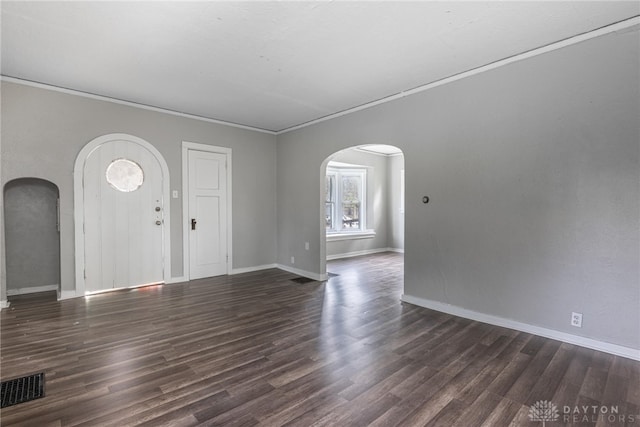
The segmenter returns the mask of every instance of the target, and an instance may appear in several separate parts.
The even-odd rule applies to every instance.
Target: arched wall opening
[[[4,205],[4,225],[6,268],[6,286],[7,296],[53,291],[60,292],[60,222],[59,207],[59,188],[53,183],[44,179],[27,177],[12,180],[6,183],[3,189]]]
[[[326,262],[329,260],[389,251],[404,252],[404,155],[399,148],[389,145],[360,145],[344,149],[330,155],[323,162],[320,169],[320,205],[321,213],[320,236],[320,270],[323,275],[327,273]]]

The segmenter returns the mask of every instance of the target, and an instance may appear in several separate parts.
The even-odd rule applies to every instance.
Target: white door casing
[[[226,155],[223,154],[189,150],[189,227],[190,279],[223,275],[228,273],[226,246],[227,235],[226,224]]]
[[[78,156],[74,171],[76,242],[76,296],[89,292],[170,281],[169,207],[169,177],[167,165],[160,153],[149,143],[139,138],[124,134],[109,134],[95,139],[85,146]],[[117,190],[107,179],[107,170],[114,161],[121,163],[123,158],[130,162],[134,170],[138,164],[144,174],[141,186]]]
[[[183,142],[183,211],[184,233],[184,280],[230,274],[232,264],[232,255],[231,172],[231,149],[188,142]],[[195,222],[192,226],[192,218]]]

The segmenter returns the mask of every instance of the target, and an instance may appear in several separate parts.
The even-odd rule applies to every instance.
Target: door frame
[[[169,283],[171,279],[170,206],[170,194],[169,171],[168,166],[163,156],[153,145],[139,137],[122,133],[112,133],[95,138],[83,147],[76,158],[74,166],[74,216],[75,238],[75,274],[76,296],[85,296],[85,249],[84,226],[84,170],[86,161],[92,152],[105,143],[118,140],[137,144],[148,150],[157,160],[160,166],[162,175],[163,219],[162,228],[163,250],[163,278],[165,283]]]
[[[190,280],[190,244],[189,240],[190,236],[189,229],[189,156],[189,151],[198,151],[221,154],[226,156],[227,165],[226,169],[227,189],[226,195],[227,215],[227,252],[228,256],[226,274],[231,274],[233,264],[232,213],[232,149],[226,147],[214,146],[205,144],[183,141],[182,144],[182,203],[183,207],[182,211],[183,223],[183,272],[184,280]]]

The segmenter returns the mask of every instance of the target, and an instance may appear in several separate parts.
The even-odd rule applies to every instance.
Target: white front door
[[[85,161],[83,178],[84,215],[85,288],[88,292],[163,282],[163,233],[164,229],[163,176],[161,167],[156,157],[142,145],[126,140],[111,140],[100,145],[91,152]]]
[[[227,182],[226,164],[227,158],[225,154],[188,150],[188,185],[189,239],[189,278],[194,279],[228,274],[227,233]]]

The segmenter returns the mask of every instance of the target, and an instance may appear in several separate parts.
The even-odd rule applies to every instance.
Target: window
[[[338,167],[329,164],[325,179],[325,220],[327,233],[338,233],[361,232],[366,229],[366,196],[366,168]]]
[[[136,190],[144,183],[144,174],[142,169],[139,164],[128,159],[120,158],[110,163],[106,170],[106,179],[110,186],[121,192],[131,192]]]

